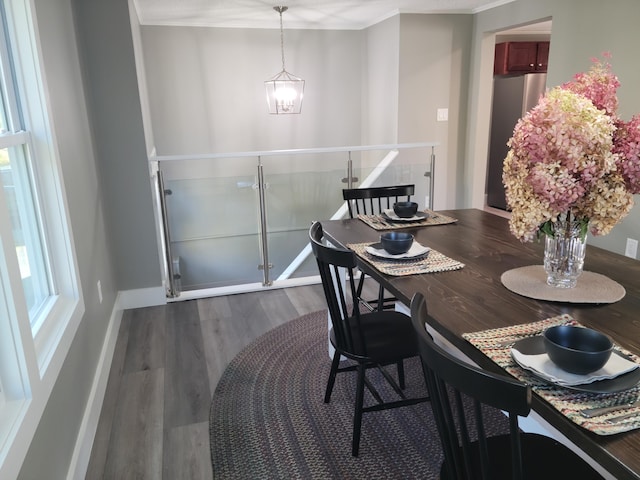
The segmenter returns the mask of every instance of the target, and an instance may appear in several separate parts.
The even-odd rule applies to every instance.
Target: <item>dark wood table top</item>
[[[437,212],[457,218],[458,223],[406,229],[414,234],[417,241],[465,264],[463,269],[455,271],[394,277],[382,274],[363,261],[361,268],[380,282],[403,303],[408,306],[414,293],[420,291],[426,296],[430,315],[435,319],[438,332],[472,360],[484,368],[497,371],[501,368],[463,338],[463,333],[532,322],[565,313],[570,314],[580,323],[608,334],[619,344],[634,353],[640,354],[640,262],[593,246],[587,246],[585,270],[602,274],[623,285],[627,293],[622,300],[611,304],[575,304],[541,301],[520,296],[506,289],[500,279],[502,273],[511,269],[529,265],[542,264],[543,242],[522,243],[510,234],[507,219],[477,209],[466,209]],[[543,399],[534,394],[533,409],[549,423],[617,478],[640,479],[640,430],[609,436],[593,434],[570,421]],[[322,221],[325,235],[338,245],[378,241],[380,233],[357,219]]]

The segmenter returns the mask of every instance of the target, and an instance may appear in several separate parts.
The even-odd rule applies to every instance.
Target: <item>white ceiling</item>
[[[283,14],[284,28],[349,29],[363,29],[399,13],[476,13],[483,10],[514,1],[515,0],[132,0],[142,25],[167,25],[260,28],[279,28],[279,14],[273,10],[273,6],[288,6],[288,10]]]

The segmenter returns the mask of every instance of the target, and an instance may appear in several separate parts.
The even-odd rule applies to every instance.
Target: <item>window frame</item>
[[[4,0],[7,20],[7,33],[12,43],[10,53],[14,68],[16,95],[17,99],[14,103],[22,106],[21,113],[12,111],[12,115],[20,115],[28,139],[27,144],[35,165],[32,171],[34,186],[41,211],[44,234],[47,243],[45,248],[54,290],[54,294],[42,312],[44,318],[38,320],[34,326],[35,349],[42,376],[51,361],[61,334],[67,325],[65,319],[73,308],[73,304],[82,298],[78,273],[62,176],[52,124],[49,112],[50,103],[47,97],[37,33],[32,0]]]
[[[51,293],[41,311],[42,318],[31,326],[4,192],[0,189],[0,323],[0,383],[3,388],[0,392],[0,478],[15,478],[19,473],[20,469],[84,313],[85,309],[60,161],[47,91],[33,0],[0,0],[7,35],[10,39],[10,55],[0,53],[0,68],[6,68],[8,56],[13,66],[13,85],[3,89],[3,94],[11,94],[11,88],[15,87],[16,100],[9,99],[4,105],[9,107],[9,115],[20,115],[23,131],[0,134],[0,146],[5,142],[19,139],[27,149],[32,162],[30,174],[34,187],[34,197],[40,211],[40,226],[45,243],[43,253],[48,264],[48,271]]]

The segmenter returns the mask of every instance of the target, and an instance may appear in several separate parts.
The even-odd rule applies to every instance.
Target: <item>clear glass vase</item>
[[[574,288],[583,270],[584,261],[586,250],[586,237],[581,239],[581,221],[560,219],[553,224],[553,235],[545,235],[544,269],[547,275],[547,284],[554,287],[563,288]]]

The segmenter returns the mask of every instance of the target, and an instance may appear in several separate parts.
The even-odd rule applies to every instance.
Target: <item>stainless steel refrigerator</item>
[[[503,161],[508,151],[507,142],[511,137],[517,121],[530,109],[537,104],[539,97],[545,92],[546,78],[546,73],[532,73],[516,76],[502,77],[498,76],[494,78],[493,97],[487,179],[487,206],[507,210],[504,186],[502,182],[502,171]]]

